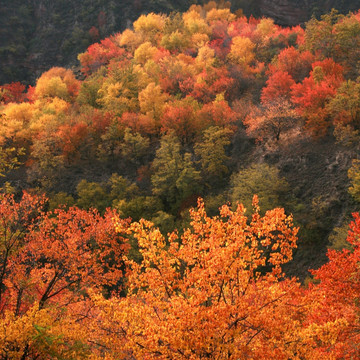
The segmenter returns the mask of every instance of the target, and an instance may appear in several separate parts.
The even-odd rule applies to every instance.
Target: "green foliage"
[[[84,359],[88,358],[89,354],[89,347],[85,344],[81,342],[77,341],[73,343],[65,342],[62,335],[52,335],[50,327],[44,327],[34,324],[33,325],[35,333],[32,340],[36,345],[38,351],[43,354],[47,354],[49,356],[54,359],[69,360],[74,359],[73,355],[76,354],[76,359]]]
[[[226,193],[227,192],[223,192],[215,195],[211,195],[207,196],[204,200],[207,214],[211,216],[215,216],[219,214],[219,211],[220,207],[228,202],[228,197]]]
[[[119,209],[124,217],[129,217],[127,216],[138,218],[138,214],[146,208],[144,207],[139,210],[136,209],[136,205],[139,201],[136,196],[138,195],[139,191],[138,187],[119,174],[113,173],[107,182],[98,183],[96,182],[89,182],[84,179],[80,181],[76,188],[78,197],[76,201],[76,205],[83,209],[87,209],[94,207],[98,209],[100,213],[104,212],[106,208],[112,206]],[[134,204],[130,202],[134,200]]]
[[[49,196],[49,210],[52,211],[60,207],[63,207],[68,208],[74,205],[75,205],[75,201],[73,197],[70,195],[64,192],[59,192]]]
[[[167,234],[173,231],[175,227],[175,217],[161,210],[153,214],[153,216],[151,220],[157,228],[158,227],[163,234]]]
[[[231,178],[230,197],[233,204],[239,203],[243,203],[247,209],[251,209],[253,195],[258,195],[260,205],[262,210],[265,211],[275,207],[284,206],[286,196],[289,190],[289,185],[284,178],[280,177],[278,169],[276,167],[265,164],[253,164],[248,168],[241,170]]]
[[[76,188],[78,196],[76,203],[77,206],[83,209],[97,208],[100,213],[104,213],[105,209],[111,205],[110,198],[105,189],[103,185],[95,182],[89,182],[84,179],[79,182]]]
[[[323,59],[335,56],[335,35],[333,32],[333,27],[343,16],[338,13],[334,8],[330,13],[325,15],[321,16],[321,20],[317,20],[316,18],[312,18],[306,25],[305,40],[306,48],[314,53],[318,53],[322,54],[322,59]]]
[[[77,99],[77,102],[81,105],[89,105],[95,108],[100,108],[100,106],[98,102],[99,97],[98,92],[101,87],[101,79],[96,73],[89,77],[84,81],[81,84],[81,85]]]
[[[24,155],[24,149],[22,148],[18,149],[14,148],[4,148],[0,146],[0,177],[4,177],[7,172],[14,169],[18,168],[21,164],[21,163],[18,158]]]
[[[351,167],[348,171],[348,178],[350,179],[351,185],[349,188],[349,192],[357,202],[360,202],[360,160],[356,159],[355,158],[352,162],[352,166]]]
[[[109,195],[113,202],[124,199],[130,199],[134,197],[139,191],[138,187],[134,184],[132,184],[126,179],[122,176],[115,173],[111,175],[111,176],[107,183],[109,186],[111,190]]]
[[[131,130],[130,128],[125,128],[123,143],[121,147],[121,153],[123,157],[133,162],[138,163],[144,156],[148,154],[150,144],[150,140],[144,137],[140,134]]]
[[[203,140],[196,143],[194,148],[195,150],[195,154],[201,159],[199,160],[206,181],[213,185],[217,184],[220,181],[228,174],[229,170],[227,164],[230,159],[226,154],[226,148],[230,143],[230,138],[233,133],[233,131],[227,128],[223,128],[215,126],[204,131],[203,136]]]
[[[350,80],[343,82],[337,90],[336,95],[331,99],[327,105],[327,109],[331,114],[334,118],[335,122],[345,124],[350,124],[356,128],[360,128],[360,78],[357,82]]]
[[[112,164],[119,160],[119,156],[121,152],[123,145],[123,131],[116,120],[111,122],[105,132],[101,137],[102,142],[98,145],[97,154],[97,158],[102,162],[108,163]]]
[[[139,221],[141,218],[149,220],[152,220],[153,216],[162,210],[163,206],[159,198],[151,196],[133,196],[130,200],[122,199],[117,199],[113,201],[113,207],[117,209],[121,217],[126,218],[130,217],[134,221]]]
[[[201,188],[200,183],[200,172],[196,170],[191,158],[191,153],[182,154],[180,141],[172,131],[161,138],[160,147],[157,151],[152,165],[153,169],[153,174],[151,177],[152,188],[153,194],[160,197],[166,205],[166,207],[175,210],[181,203],[181,202],[191,195],[199,192]]]
[[[346,240],[348,235],[350,219],[347,220],[349,221],[345,221],[341,226],[337,227],[334,228],[329,236],[330,247],[336,250],[349,249],[349,251],[352,247],[350,243]]]
[[[64,156],[60,154],[60,151],[56,145],[55,139],[49,136],[35,140],[32,147],[31,156],[35,161],[28,171],[28,176],[29,180],[36,181],[47,191],[53,191],[58,185],[59,175],[65,170],[65,161]]]

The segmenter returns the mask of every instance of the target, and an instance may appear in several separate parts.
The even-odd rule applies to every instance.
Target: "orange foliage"
[[[80,121],[75,124],[69,124],[61,125],[56,134],[57,139],[58,137],[59,146],[61,147],[63,155],[68,159],[72,156],[76,156],[78,152],[80,147],[84,141],[85,138],[88,134],[88,125],[84,122]]]
[[[280,52],[276,59],[275,63],[269,65],[269,72],[272,74],[278,71],[286,72],[297,82],[301,81],[307,76],[308,76],[311,70],[311,66],[315,59],[315,57],[308,51],[301,52],[293,47],[288,47]]]
[[[290,260],[292,250],[296,245],[297,229],[293,227],[291,218],[286,216],[281,209],[271,210],[261,217],[255,200],[255,211],[250,220],[244,215],[244,207],[240,204],[234,212],[227,206],[223,206],[219,217],[209,218],[200,200],[197,208],[190,211],[191,219],[190,228],[179,238],[175,231],[166,238],[149,222],[142,220],[131,225],[130,230],[138,241],[142,259],[140,264],[129,261],[130,270],[128,274],[129,293],[126,298],[105,300],[97,297],[98,305],[103,307],[102,314],[107,317],[109,333],[103,333],[110,348],[109,353],[114,357],[125,358],[126,352],[143,359],[226,358],[289,359],[297,346],[297,312],[291,297],[297,293],[298,286],[291,280],[280,281],[282,264]],[[119,223],[117,228],[120,233],[127,231]]]
[[[162,116],[160,120],[163,132],[166,132],[170,130],[174,130],[177,137],[181,139],[184,142],[188,142],[192,140],[197,133],[198,135],[201,130],[201,126],[193,104],[185,101],[180,101],[167,105],[165,108]]]
[[[128,127],[137,132],[144,135],[158,134],[160,129],[160,124],[156,122],[154,118],[148,116],[140,113],[124,112],[119,120],[119,124],[121,124],[124,128]]]

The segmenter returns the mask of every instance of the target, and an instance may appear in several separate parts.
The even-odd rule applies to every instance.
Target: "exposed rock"
[[[301,24],[307,21],[309,16],[309,6],[308,1],[301,1],[281,0],[276,1],[272,0],[260,0],[259,8],[263,16],[272,18],[277,24],[285,26]]]

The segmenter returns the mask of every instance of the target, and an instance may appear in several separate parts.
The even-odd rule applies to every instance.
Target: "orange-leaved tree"
[[[120,287],[123,276],[123,267],[122,256],[126,249],[125,241],[115,231],[112,220],[115,214],[108,212],[103,218],[95,211],[86,211],[72,208],[67,211],[58,209],[52,213],[43,213],[45,200],[25,193],[19,203],[11,195],[1,195],[0,206],[0,355],[1,359],[58,358],[81,358],[89,352],[93,337],[89,335],[86,323],[90,317],[92,305],[86,292],[92,288],[96,288],[106,296]]]
[[[128,259],[128,293],[126,298],[114,298],[107,300],[100,295],[92,296],[101,309],[100,317],[103,328],[102,340],[110,358],[127,358],[131,355],[137,359],[235,359],[240,358],[263,359],[291,359],[297,351],[301,352],[299,345],[302,341],[298,329],[302,316],[296,295],[300,290],[296,280],[282,280],[281,266],[292,258],[292,251],[296,244],[297,228],[293,227],[292,218],[279,208],[267,212],[264,216],[260,216],[256,197],[254,197],[254,212],[250,220],[244,215],[245,209],[240,204],[234,212],[227,206],[222,207],[218,217],[207,217],[203,202],[199,200],[197,209],[190,210],[191,221],[189,229],[185,229],[181,236],[174,232],[165,237],[150,222],[142,220],[125,229],[120,221],[115,226],[120,233],[130,233],[137,239],[142,260],[139,264]]]

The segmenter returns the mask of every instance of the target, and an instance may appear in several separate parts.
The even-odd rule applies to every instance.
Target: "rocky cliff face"
[[[309,17],[309,1],[304,1],[300,2],[300,1],[295,2],[290,0],[280,0],[276,1],[272,0],[260,0],[259,5],[260,11],[264,16],[272,18],[277,24],[287,26],[292,25],[301,24],[307,21]]]
[[[33,85],[39,75],[53,66],[61,66],[70,67],[78,65],[77,54],[84,51],[90,44],[115,32],[122,31],[127,27],[142,13],[155,12],[168,13],[175,10],[184,11],[193,3],[209,2],[198,0],[123,0],[119,1],[111,0],[16,0],[8,1],[0,0],[0,84],[16,81],[20,81]],[[276,23],[286,26],[303,23],[309,19],[312,14],[318,15],[328,11],[334,7],[345,13],[359,8],[358,1],[353,0],[232,0],[232,10],[243,8],[246,15],[273,17]]]
[[[320,15],[329,12],[333,7],[343,13],[347,13],[350,11],[355,11],[360,8],[360,4],[356,1],[328,0],[259,0],[259,11],[263,16],[273,18],[277,24],[285,26],[291,26],[299,24],[303,24],[310,19],[312,15],[319,17]]]

